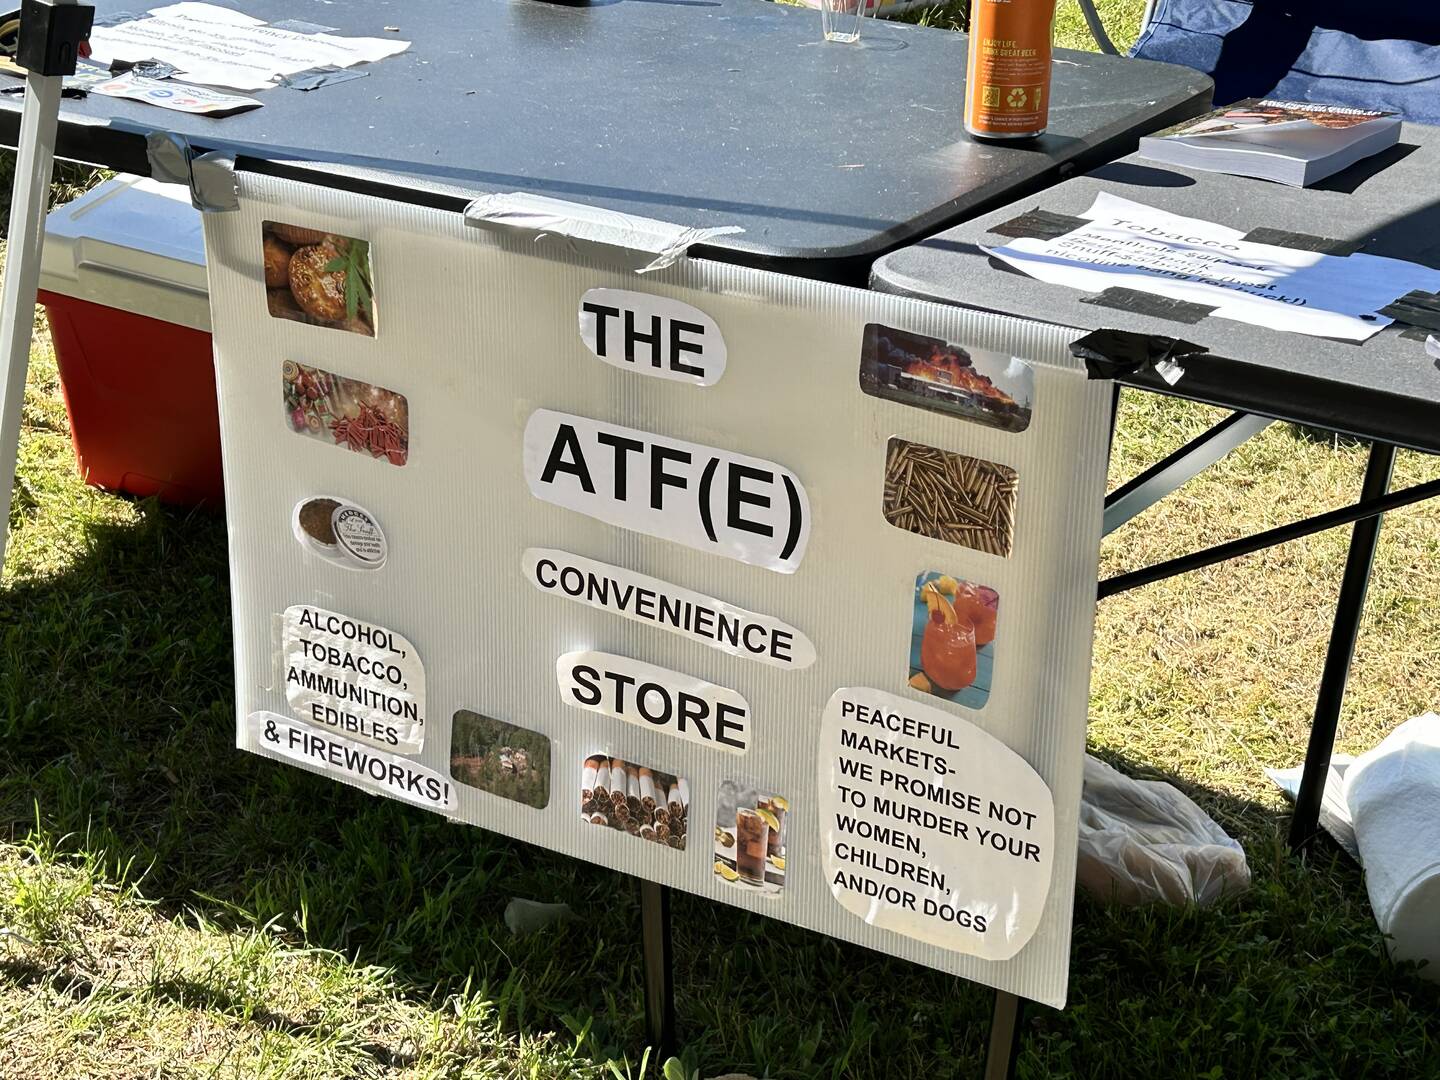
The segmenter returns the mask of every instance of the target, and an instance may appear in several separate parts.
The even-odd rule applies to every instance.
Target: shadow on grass
[[[225,530],[221,519],[142,504],[136,524],[94,528],[86,553],[55,578],[16,581],[0,594],[0,812],[16,838],[38,824],[65,847],[104,850],[115,873],[145,874],[141,892],[172,916],[193,906],[218,923],[251,927],[275,917],[309,944],[394,969],[401,988],[424,1002],[471,977],[497,1000],[516,1031],[576,1031],[589,1022],[588,1054],[637,1058],[643,1039],[639,918],[635,883],[610,871],[423,813],[235,750]],[[1246,835],[1256,882],[1251,892],[1210,911],[1118,910],[1079,900],[1069,1009],[1030,1008],[1019,1075],[1048,1076],[1268,1075],[1282,1058],[1293,1075],[1349,1075],[1363,1065],[1374,1075],[1422,1062],[1436,1048],[1425,1028],[1440,996],[1385,960],[1356,869],[1331,852],[1300,866],[1283,852],[1282,814],[1182,783],[1223,824]],[[978,1076],[991,1002],[984,989],[880,954],[684,894],[673,902],[678,1010],[686,1061],[708,1075],[733,1070],[774,1077]],[[569,903],[579,920],[518,939],[504,927],[503,906],[515,896]],[[177,1000],[208,1004],[176,986]]]

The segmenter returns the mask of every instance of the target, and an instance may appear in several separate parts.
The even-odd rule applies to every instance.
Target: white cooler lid
[[[204,331],[210,330],[208,293],[201,213],[190,204],[188,189],[122,173],[48,215],[42,258],[41,289]]]

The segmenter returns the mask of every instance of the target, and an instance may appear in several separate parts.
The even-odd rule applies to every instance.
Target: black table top
[[[157,128],[182,134],[197,148],[241,151],[272,160],[341,161],[408,174],[407,186],[446,191],[528,191],[691,226],[742,225],[744,233],[715,240],[699,254],[821,277],[862,279],[881,253],[1131,150],[1138,135],[1201,112],[1209,105],[1210,80],[1190,69],[1079,52],[1057,53],[1049,135],[1026,147],[980,146],[962,133],[967,38],[952,32],[867,19],[860,47],[822,43],[818,12],[756,0],[599,0],[578,6],[535,0],[344,0],[218,0],[259,19],[303,19],[355,35],[410,40],[408,52],[368,66],[369,76],[305,92],[280,87],[257,93],[265,107],[218,120],[100,96],[64,101],[58,155],[146,175],[143,133]],[[0,96],[0,141],[14,145],[20,101]],[[143,11],[161,1],[95,0],[96,12]]]
[[[1185,374],[1173,388],[1151,372],[1121,379],[1129,385],[1431,452],[1440,452],[1440,364],[1427,356],[1422,335],[1396,323],[1361,344],[1290,334],[1211,316],[1189,324],[1082,302],[1085,292],[1024,277],[988,257],[978,246],[1002,246],[1007,238],[988,231],[1035,208],[1072,216],[1087,210],[1100,190],[1189,217],[1209,220],[1247,231],[1262,227],[1357,244],[1360,251],[1440,267],[1440,129],[1406,123],[1398,146],[1305,190],[1223,174],[1187,171],[1130,156],[881,258],[872,271],[873,288],[1089,330],[1109,328],[1179,339],[1206,346],[1209,354],[1185,361]]]

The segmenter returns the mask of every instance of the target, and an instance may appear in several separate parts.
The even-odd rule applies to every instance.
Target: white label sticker
[[[872,688],[837,689],[824,710],[820,740],[819,783],[824,871],[833,895],[842,906],[868,923],[946,949],[997,961],[1013,957],[1035,933],[1051,884],[1054,841],[1054,806],[1050,790],[1030,765],[1002,742],[958,716]]]
[[[283,619],[283,652],[287,703],[295,715],[304,721],[377,745],[409,753],[419,752],[424,739],[425,677],[420,657],[408,639],[384,627],[309,605],[296,605],[286,609]]]
[[[247,716],[248,733],[254,746],[261,751],[287,760],[321,769],[326,773],[378,794],[398,799],[438,812],[453,812],[457,805],[451,782],[430,769],[396,755],[374,749],[273,713],[261,711]]]
[[[556,676],[563,701],[573,707],[602,714],[689,741],[737,754],[745,754],[748,748],[749,705],[736,691],[641,661],[602,652],[578,651],[562,655],[556,661]]]
[[[805,634],[784,622],[630,570],[553,549],[528,548],[523,554],[523,567],[527,578],[537,589],[638,622],[657,626],[721,651],[782,668],[798,670],[810,666],[816,658],[814,646]]]
[[[384,534],[377,521],[369,512],[354,504],[338,506],[333,515],[333,528],[339,547],[359,563],[368,567],[377,568],[384,564],[388,549]]]
[[[537,498],[608,523],[784,573],[794,573],[803,558],[810,530],[810,512],[806,492],[792,472],[768,461],[559,412],[539,409],[528,419],[524,435],[524,470],[530,490]]]
[[[717,324],[705,313],[681,300],[625,290],[598,288],[587,291],[582,298],[579,314],[579,334],[598,359],[618,368],[652,376],[704,386],[717,383],[726,366],[726,347]]]

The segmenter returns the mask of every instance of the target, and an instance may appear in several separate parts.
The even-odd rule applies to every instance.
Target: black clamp
[[[18,38],[15,57],[16,64],[31,73],[46,76],[69,76],[75,73],[78,59],[91,31],[95,7],[89,5],[56,3],[51,0],[22,0]]]

